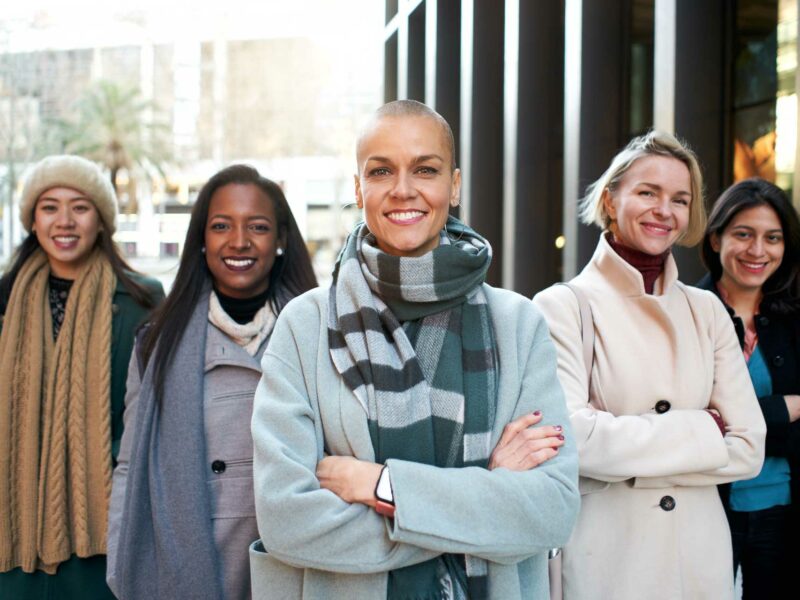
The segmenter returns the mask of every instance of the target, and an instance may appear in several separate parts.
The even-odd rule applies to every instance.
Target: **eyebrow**
[[[82,201],[93,202],[88,196],[77,196],[68,200],[68,202],[73,202]],[[41,196],[38,201],[45,201],[60,202],[59,198],[48,196]]]
[[[216,215],[209,216],[207,220],[218,219],[233,220],[233,217],[223,214],[214,214]],[[265,215],[254,215],[256,216],[251,216],[246,219],[248,220],[264,220],[272,222],[271,218]]]
[[[732,229],[746,229],[750,231],[755,231],[754,227],[744,224],[739,224],[732,227]],[[775,228],[766,230],[767,233],[771,233],[778,232],[783,233],[782,227],[778,227],[780,228]]]
[[[643,185],[656,190],[662,190],[663,188],[657,184],[646,182],[638,182],[637,185]],[[687,195],[691,196],[691,193],[689,191],[681,190],[674,195]]]
[[[444,163],[444,159],[440,155],[436,154],[426,154],[414,158],[413,164],[417,164],[431,160],[438,160]],[[383,163],[392,163],[393,161],[387,157],[379,156],[371,156],[367,158],[367,162],[372,161]]]

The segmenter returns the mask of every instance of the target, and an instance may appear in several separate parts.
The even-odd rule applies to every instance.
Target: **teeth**
[[[743,261],[741,261],[744,266],[750,269],[754,269],[755,270],[760,269],[766,266],[765,264],[761,263],[751,263]]]
[[[70,243],[78,240],[78,236],[55,236],[53,239],[58,242],[63,243]]]
[[[225,258],[224,261],[227,265],[239,268],[248,266],[253,264],[256,261],[253,259],[239,259]]]
[[[411,220],[420,216],[424,214],[422,211],[410,210],[409,211],[395,212],[390,213],[390,217],[394,220],[404,221],[405,220]]]

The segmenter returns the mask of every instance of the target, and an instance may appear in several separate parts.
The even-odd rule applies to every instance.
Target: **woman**
[[[461,174],[455,169],[452,135],[444,118],[418,102],[401,100],[380,108],[359,139],[356,197],[367,222],[356,227],[339,258],[330,290],[316,290],[293,301],[281,315],[263,362],[264,374],[256,395],[253,420],[256,511],[263,543],[250,549],[255,598],[548,598],[547,550],[566,541],[578,508],[576,459],[555,368],[555,354],[544,321],[528,300],[483,284],[492,255],[487,241],[447,213],[458,201]]]
[[[107,511],[113,466],[123,431],[122,414],[127,369],[136,327],[164,295],[160,283],[132,272],[112,240],[118,213],[116,194],[110,182],[94,163],[76,156],[50,156],[35,165],[25,179],[20,206],[22,225],[29,234],[17,250],[10,267],[0,281],[0,309],[2,328],[0,339],[0,482],[0,599],[114,598],[105,583]]]
[[[308,253],[281,188],[249,166],[235,165],[216,173],[202,188],[194,205],[176,281],[168,297],[142,336],[130,369],[125,414],[126,429],[114,478],[109,527],[109,584],[119,598],[210,598],[243,599],[251,597],[247,546],[258,537],[253,504],[252,443],[249,431],[253,395],[261,373],[259,365],[276,317],[290,299],[316,285]]]
[[[559,356],[559,377],[564,387],[580,457],[582,508],[576,529],[563,554],[564,598],[731,598],[733,593],[728,527],[715,484],[755,476],[762,462],[765,428],[727,313],[713,295],[681,284],[670,248],[676,243],[689,246],[701,239],[705,222],[700,171],[694,154],[669,134],[655,131],[633,139],[589,190],[582,207],[583,221],[604,228],[592,260],[571,283],[585,298],[591,310],[595,334],[590,382],[584,364],[578,298],[567,286],[556,285],[536,295],[535,302],[547,319]]]
[[[767,425],[766,458],[758,477],[720,488],[730,523],[733,545],[734,573],[741,563],[744,598],[777,598],[789,588],[792,569],[798,564],[800,476],[800,300],[800,226],[796,212],[781,189],[762,179],[748,179],[734,185],[722,194],[714,206],[702,245],[703,259],[710,273],[697,285],[720,297],[732,320]]]

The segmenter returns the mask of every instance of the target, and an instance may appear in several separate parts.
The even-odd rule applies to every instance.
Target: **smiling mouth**
[[[77,245],[79,238],[78,236],[71,235],[69,236],[54,236],[52,239],[54,243],[58,248],[65,249],[70,249]]]
[[[255,263],[257,259],[251,258],[223,258],[223,262],[228,269],[235,271],[243,271],[247,270],[252,267]]]
[[[403,211],[392,211],[385,214],[387,219],[396,224],[411,224],[416,223],[423,219],[427,214],[426,212],[415,210],[405,210]]]
[[[671,227],[665,225],[661,225],[653,223],[642,223],[642,227],[648,232],[655,235],[662,236],[668,235],[672,231]]]
[[[747,271],[753,273],[761,273],[766,269],[767,263],[756,263],[740,260],[739,259],[739,264]]]

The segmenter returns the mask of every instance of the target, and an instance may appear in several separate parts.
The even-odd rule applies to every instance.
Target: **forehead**
[[[666,189],[690,192],[691,180],[689,170],[686,164],[674,157],[653,155],[648,155],[636,160],[623,175],[622,182],[633,186],[642,183],[650,183]]]
[[[43,191],[38,197],[37,201],[48,200],[60,201],[83,200],[90,200],[84,193],[76,189],[64,186],[57,186]]]
[[[266,216],[274,219],[275,211],[273,203],[267,194],[257,185],[248,183],[244,184],[233,183],[222,186],[213,192],[209,207],[209,216],[223,215],[228,216]]]
[[[359,140],[357,151],[359,164],[373,156],[378,156],[399,160],[406,156],[411,157],[432,154],[437,154],[447,161],[451,159],[447,136],[442,125],[434,118],[422,115],[408,115],[396,116],[377,117],[366,127]]]
[[[729,227],[740,226],[745,226],[767,230],[782,229],[780,218],[774,209],[768,205],[761,204],[744,209],[738,212],[731,220]]]

